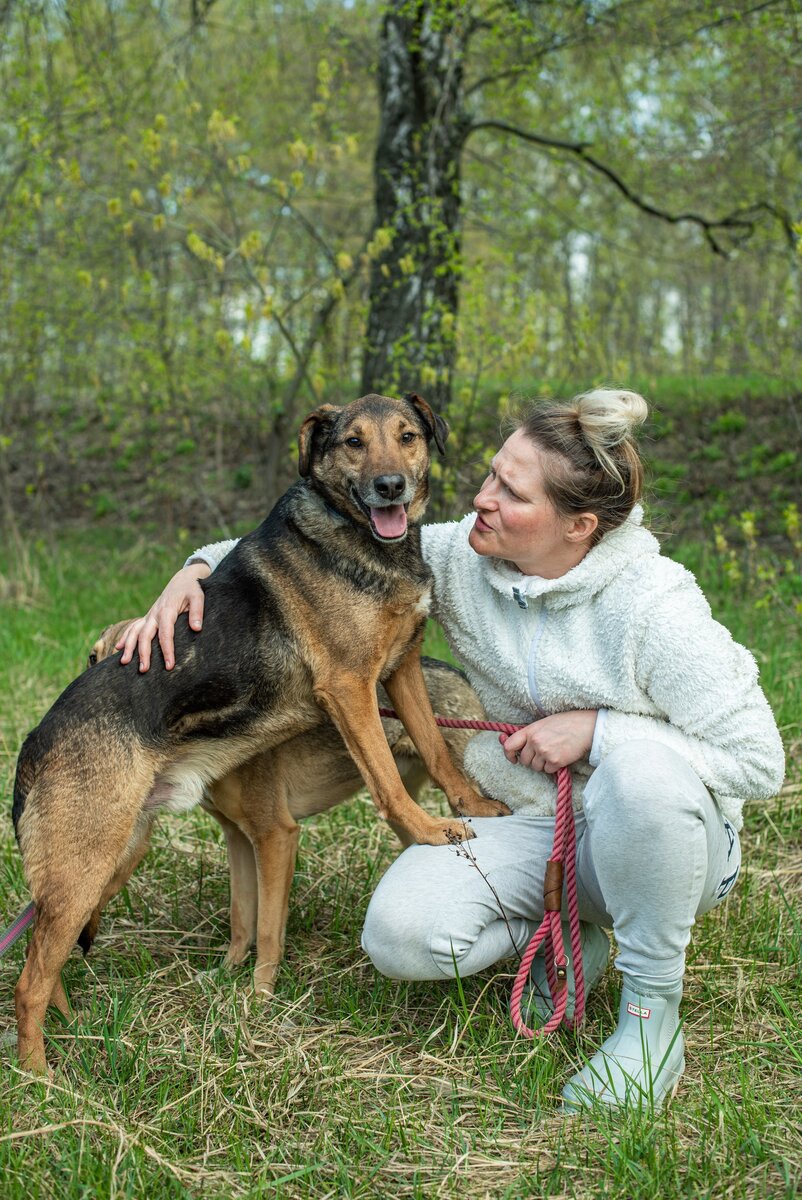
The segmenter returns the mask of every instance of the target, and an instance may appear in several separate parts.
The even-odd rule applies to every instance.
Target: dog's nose
[[[405,479],[403,475],[399,474],[385,475],[374,478],[373,485],[377,494],[383,498],[389,500],[395,500],[403,493],[405,486]]]

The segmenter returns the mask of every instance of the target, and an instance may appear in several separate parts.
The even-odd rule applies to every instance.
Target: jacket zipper
[[[545,605],[541,599],[541,608],[536,628],[530,645],[528,669],[528,678],[530,695],[542,717],[548,715],[542,704],[538,689],[535,668],[535,660],[538,648],[544,629],[547,618],[547,611]]]

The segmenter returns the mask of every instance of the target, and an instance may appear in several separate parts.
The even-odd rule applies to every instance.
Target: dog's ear
[[[434,412],[426,401],[416,393],[406,393],[404,399],[414,407],[422,421],[427,431],[427,436],[429,440],[433,437],[440,454],[444,456],[445,448],[445,442],[449,433],[449,427],[446,421]]]
[[[328,404],[324,404],[309,414],[302,424],[298,436],[298,445],[299,451],[298,466],[299,474],[304,478],[309,475],[314,451],[330,431],[336,418],[343,410],[339,407]]]

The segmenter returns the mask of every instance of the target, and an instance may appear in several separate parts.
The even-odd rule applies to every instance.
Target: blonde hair
[[[644,422],[648,414],[647,402],[638,393],[612,388],[597,388],[579,395],[569,402],[540,402],[517,425],[544,453],[544,489],[557,514],[567,517],[591,511],[599,520],[592,540],[593,545],[606,533],[622,524],[641,497],[643,485],[643,465],[633,436],[635,428]]]

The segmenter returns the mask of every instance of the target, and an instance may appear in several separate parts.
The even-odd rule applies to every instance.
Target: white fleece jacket
[[[641,525],[642,511],[638,506],[621,528],[609,533],[570,571],[555,580],[523,575],[509,564],[476,555],[466,540],[476,517],[423,527],[423,554],[434,575],[434,613],[491,719],[524,724],[551,713],[591,708],[599,711],[590,758],[573,766],[575,807],[580,807],[584,784],[594,768],[619,745],[637,740],[658,740],[680,753],[713,794],[725,815],[740,829],[744,801],[771,798],[780,788],[785,770],[782,744],[770,709],[760,688],[755,660],[711,615],[708,605],[691,572],[660,554],[658,541]],[[469,742],[465,766],[486,793],[532,815],[554,815],[557,788],[552,777],[506,761],[496,733],[480,733]],[[206,561],[213,569],[235,543],[226,541],[199,549],[188,561]]]

